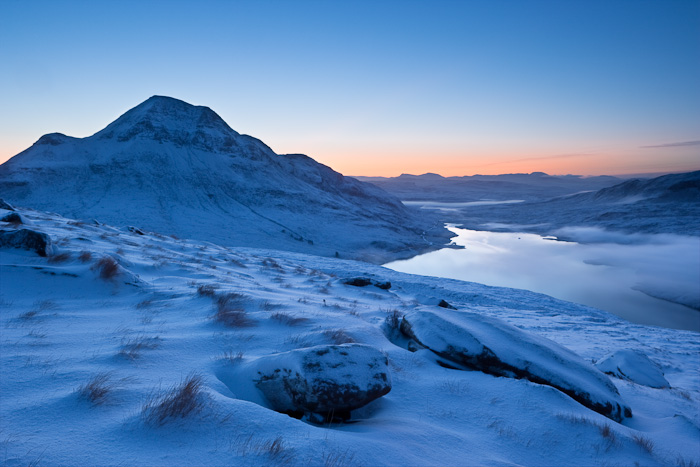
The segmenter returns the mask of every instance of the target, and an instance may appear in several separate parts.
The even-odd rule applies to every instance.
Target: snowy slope
[[[700,341],[697,333],[635,325],[601,311],[530,292],[399,273],[365,263],[261,249],[233,248],[69,220],[52,214],[19,209],[26,225],[0,224],[2,230],[25,228],[48,233],[54,244],[53,254],[47,258],[19,249],[0,248],[0,458],[4,465],[156,465],[445,466],[509,465],[556,466],[698,465],[700,461]],[[624,348],[643,353],[661,371],[671,387],[659,389],[610,376],[610,380],[634,415],[619,424],[581,405],[553,387],[471,371],[443,368],[428,350],[408,351],[386,317],[437,309],[442,313],[470,312],[517,327],[532,339],[547,338],[591,363]],[[351,423],[315,425],[270,410],[248,386],[242,371],[262,357],[313,346],[353,341],[380,349],[388,356],[392,385],[391,392],[351,414]],[[201,376],[201,390],[186,417],[153,417],[160,396],[192,374]],[[233,294],[245,319],[230,327],[217,320],[216,294]],[[390,289],[344,285],[345,278],[361,276],[392,282]],[[119,267],[101,277],[105,256],[116,259]],[[435,307],[443,299],[458,310]]]
[[[11,203],[56,212],[79,219],[95,219],[115,225],[130,225],[151,231],[231,245],[273,248],[317,254],[382,262],[390,258],[411,256],[447,243],[450,233],[429,219],[405,208],[397,199],[372,185],[343,176],[303,155],[277,155],[260,140],[233,131],[212,109],[192,105],[167,97],[154,96],[126,113],[95,135],[81,139],[55,134],[44,135],[31,147],[0,166],[0,196]]]

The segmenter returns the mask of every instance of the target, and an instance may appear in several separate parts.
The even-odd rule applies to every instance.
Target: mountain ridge
[[[0,196],[15,204],[56,212],[80,219],[97,218],[116,225],[133,225],[153,231],[231,245],[274,248],[331,256],[335,255],[378,262],[394,258],[411,256],[447,243],[450,234],[440,226],[432,230],[434,219],[409,210],[397,199],[377,187],[346,177],[304,155],[277,155],[261,140],[233,131],[212,109],[161,96],[154,96],[126,112],[103,129],[86,138],[75,138],[55,133],[42,136],[35,144],[0,166]]]

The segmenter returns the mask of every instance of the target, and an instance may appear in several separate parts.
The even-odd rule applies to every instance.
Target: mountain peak
[[[240,136],[229,127],[221,117],[208,107],[192,105],[181,100],[165,96],[155,95],[131,109],[94,136],[100,139],[115,139],[121,143],[135,139],[152,139],[158,142],[172,142],[180,146],[201,142],[206,140],[228,138]]]

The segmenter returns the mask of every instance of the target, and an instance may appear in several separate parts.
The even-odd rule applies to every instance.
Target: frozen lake
[[[458,236],[452,240],[465,249],[444,249],[402,261],[391,262],[384,266],[397,271],[470,281],[496,286],[525,289],[547,294],[554,297],[599,308],[636,323],[700,331],[700,311],[678,303],[683,303],[697,308],[700,303],[700,240],[696,237],[665,235],[630,236],[628,242],[584,244],[552,240],[534,234],[476,231],[450,227]]]

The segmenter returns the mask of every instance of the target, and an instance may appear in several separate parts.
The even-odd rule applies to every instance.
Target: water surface
[[[464,246],[464,250],[444,249],[401,261],[392,262],[384,266],[397,271],[471,281],[490,285],[526,289],[605,310],[636,323],[700,331],[700,311],[674,302],[697,305],[700,300],[700,242],[697,238],[671,235],[647,236],[629,244],[609,243],[584,244],[558,241],[532,234],[477,231],[448,227],[459,236],[453,239],[456,244]]]

